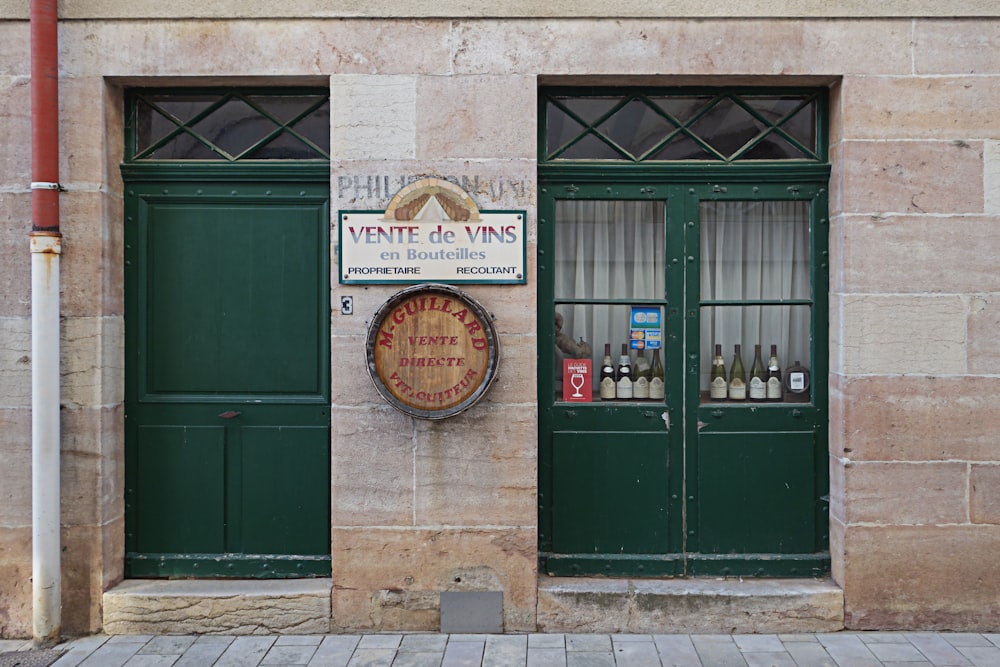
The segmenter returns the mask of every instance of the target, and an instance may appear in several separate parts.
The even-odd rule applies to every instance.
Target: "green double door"
[[[290,577],[330,575],[329,248],[329,182],[248,181],[133,181],[126,184],[125,216],[126,450],[126,576]]]
[[[822,184],[797,182],[676,182],[639,176],[609,180],[598,175],[543,181],[539,201],[539,512],[541,569],[553,575],[660,576],[710,575],[814,576],[828,570],[826,366],[826,191]],[[634,369],[640,347],[647,361],[655,348],[665,370],[665,398],[601,401],[595,376],[591,399],[573,399],[562,369],[579,346],[565,345],[565,339],[590,343],[593,374],[598,375],[607,343],[617,364],[622,343],[628,343]],[[771,344],[776,345],[783,369],[798,361],[817,379],[808,391],[787,392],[779,402],[713,401],[709,397],[710,365],[716,344],[722,345],[727,371],[732,364],[735,344],[742,345],[742,362],[749,372],[756,345],[762,345],[765,364]],[[651,332],[637,325],[636,313],[660,319]]]

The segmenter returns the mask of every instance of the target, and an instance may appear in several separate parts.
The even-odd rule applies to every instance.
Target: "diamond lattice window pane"
[[[558,156],[562,159],[586,159],[609,160],[625,160],[629,157],[616,150],[603,141],[592,135],[588,135],[570,147]]]
[[[163,146],[158,148],[150,154],[149,159],[160,160],[220,160],[222,157],[187,133],[181,133]]]
[[[136,136],[137,150],[142,152],[161,140],[177,128],[176,124],[151,107],[143,101],[139,101],[136,110]]]
[[[687,123],[713,99],[709,96],[654,96],[650,99],[659,106],[663,111],[682,124]]]
[[[192,127],[197,133],[232,156],[236,156],[244,152],[276,130],[279,126],[275,122],[260,114],[242,100],[231,99]]]
[[[592,125],[609,112],[617,105],[621,103],[623,99],[621,96],[612,96],[610,97],[592,97],[570,98],[566,97],[558,98],[563,105],[585,122]]]
[[[748,96],[743,99],[770,122],[780,127],[797,141],[801,143],[812,151],[816,151],[816,101],[812,100],[797,111],[796,110],[803,102],[803,96],[767,97],[760,97]],[[782,119],[787,118],[790,114],[794,114],[782,123]]]
[[[649,157],[650,160],[663,161],[697,160],[701,161],[708,160],[712,160],[719,161],[718,157],[706,150],[700,145],[692,139],[686,135],[681,134],[674,138],[665,146]]]
[[[327,157],[288,132],[284,132],[275,138],[246,156],[250,159],[282,159],[286,160],[319,159]]]
[[[276,118],[282,123],[289,123],[322,98],[317,96],[276,95],[272,96],[262,95],[248,95],[247,99],[253,104]]]
[[[800,97],[749,96],[740,98],[772,124],[777,124],[780,120],[793,111],[803,102]]]
[[[153,95],[137,101],[136,112],[137,150],[141,152],[154,145],[176,129],[180,125],[186,124],[205,110],[219,98],[216,94],[209,98],[203,97]]]
[[[598,128],[602,133],[637,159],[659,143],[675,129],[674,125],[642,101],[633,99]]]
[[[546,134],[546,155],[550,157],[570,141],[580,135],[586,128],[568,115],[562,109],[549,102],[546,117],[547,121]]]
[[[780,135],[772,132],[746,152],[740,155],[740,159],[755,160],[783,160],[806,159],[810,157],[791,144]]]
[[[730,158],[745,145],[760,134],[767,127],[731,99],[724,98],[705,114],[689,126],[690,130],[726,158]]]
[[[330,126],[330,105],[328,99],[324,104],[293,125],[294,130],[309,140],[324,152],[324,157],[329,157],[331,147]]]

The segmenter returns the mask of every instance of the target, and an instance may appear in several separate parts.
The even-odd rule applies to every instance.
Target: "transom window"
[[[819,162],[826,160],[818,126],[819,93],[815,92],[768,94],[734,91],[718,93],[678,90],[653,94],[628,89],[609,91],[554,93],[545,98],[546,140],[544,161],[603,160],[646,162],[703,161],[722,163],[753,161],[793,160]]]
[[[157,89],[131,91],[129,126],[131,140],[127,147],[126,161],[222,161],[226,162],[268,160],[329,160],[330,149],[329,116],[329,91],[321,89],[299,90],[275,89],[247,90],[173,90]]]

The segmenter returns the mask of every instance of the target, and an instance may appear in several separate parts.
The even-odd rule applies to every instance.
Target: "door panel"
[[[698,439],[698,551],[705,553],[739,554],[746,553],[801,553],[814,551],[813,525],[816,496],[812,472],[814,468],[814,436],[812,432],[784,433],[725,433],[703,434]]]
[[[139,426],[135,438],[143,443],[143,448],[134,448],[129,461],[133,515],[133,529],[136,551],[151,553],[167,553],[179,550],[181,545],[195,552],[214,553],[224,551],[224,536],[216,528],[224,521],[225,487],[220,482],[225,463],[225,433],[221,426],[208,427],[176,426]]]
[[[641,554],[666,553],[669,548],[667,515],[669,493],[668,458],[665,454],[666,433],[660,432],[558,432],[553,434],[553,468],[559,471],[554,480],[552,499],[554,525],[553,550],[562,553],[601,554]]]
[[[242,471],[243,547],[247,553],[268,553],[275,549],[280,553],[298,554],[325,553],[329,548],[328,531],[319,529],[317,517],[326,517],[325,507],[329,502],[329,429],[325,426],[307,427],[267,426],[242,429],[243,467]]]
[[[322,398],[322,341],[325,313],[320,313],[322,254],[327,252],[324,230],[318,224],[325,202],[315,201],[295,207],[257,201],[178,202],[176,197],[145,198],[139,211],[147,234],[140,242],[146,252],[144,276],[148,317],[143,323],[144,345],[156,353],[148,357],[143,393],[184,395],[261,394]]]
[[[271,577],[329,574],[329,213],[327,184],[236,183],[176,184],[129,183],[126,204],[126,569],[129,576],[182,575]]]

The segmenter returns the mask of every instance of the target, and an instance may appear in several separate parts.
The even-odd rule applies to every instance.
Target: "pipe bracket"
[[[36,182],[34,181],[30,183],[30,189],[35,190],[56,190],[62,192],[66,189],[57,182],[42,182],[40,181]]]
[[[61,241],[62,235],[58,232],[50,232],[34,231],[29,234],[30,252],[35,253],[61,254]]]

